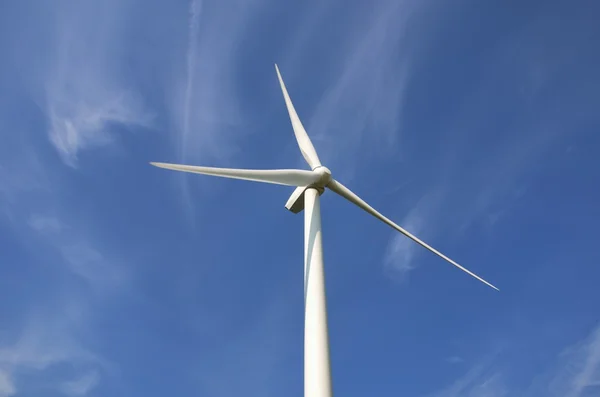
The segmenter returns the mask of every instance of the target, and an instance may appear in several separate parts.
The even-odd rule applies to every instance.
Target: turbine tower
[[[298,116],[290,98],[278,68],[275,64],[276,71],[297,142],[301,152],[311,170],[286,169],[270,170],[260,170],[217,168],[153,162],[151,164],[158,167],[179,171],[237,179],[292,186],[296,187],[285,206],[291,212],[298,213],[304,210],[305,227],[304,244],[305,329],[304,336],[304,397],[332,397],[332,390],[327,317],[320,206],[320,196],[327,189],[341,196],[417,243],[478,280],[497,290],[495,286],[478,276],[416,237],[377,211],[353,192],[331,176],[331,171],[323,165]]]

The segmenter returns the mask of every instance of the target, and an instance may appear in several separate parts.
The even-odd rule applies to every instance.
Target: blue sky
[[[320,156],[336,177],[383,213],[501,289],[499,293],[469,277],[336,196],[324,194],[322,204],[334,389],[339,396],[492,397],[588,397],[600,394],[600,252],[598,248],[600,149],[599,7],[594,1],[381,1],[377,2],[238,0],[203,1],[109,0],[101,1],[4,1],[0,20],[0,396],[303,396],[303,218],[283,209],[292,188],[174,173],[148,166],[149,160],[212,166],[264,168],[306,167],[295,142],[273,65],[278,62],[295,105]]]

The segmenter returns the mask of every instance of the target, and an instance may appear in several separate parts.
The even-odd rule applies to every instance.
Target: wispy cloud
[[[416,268],[417,264],[414,261],[417,252],[423,248],[399,232],[393,231],[384,256],[384,268],[386,272],[391,278],[401,282],[407,280],[409,272]],[[433,219],[439,204],[439,195],[430,194],[420,199],[399,224],[404,228],[414,235],[422,239],[427,241],[434,236],[434,230],[428,230],[425,228],[427,219]]]
[[[552,36],[563,30],[557,30],[555,18],[541,16],[535,23],[508,36],[493,47],[487,47],[485,55],[478,60],[483,72],[460,87],[464,92],[457,93],[456,102],[449,116],[443,113],[427,128],[442,130],[435,135],[442,138],[427,145],[432,151],[443,155],[430,158],[436,172],[426,175],[427,184],[412,186],[424,194],[433,191],[440,194],[439,202],[445,204],[443,212],[413,210],[400,224],[410,231],[413,227],[417,236],[421,231],[455,238],[475,228],[489,232],[507,218],[512,207],[527,194],[529,181],[541,170],[543,159],[593,114],[588,90],[581,86],[586,79],[570,80],[581,67],[575,62],[565,63],[563,53],[578,57],[570,47],[579,45],[577,40],[558,40],[551,51],[541,51],[551,42],[541,38],[547,33]],[[396,252],[402,261],[396,262],[396,267],[405,273],[410,270],[411,248],[399,237],[394,236],[384,260],[385,268],[390,268],[390,252]],[[499,95],[511,97],[512,101],[498,102]],[[545,71],[540,78],[539,70]]]
[[[104,145],[114,142],[109,128],[119,124],[126,126],[149,126],[151,118],[143,113],[137,99],[128,92],[109,91],[100,79],[92,78],[81,86],[87,86],[84,93],[73,93],[59,87],[51,88],[48,93],[48,114],[50,126],[49,133],[50,140],[66,164],[76,167],[78,155],[82,150]]]
[[[16,394],[16,389],[14,384],[12,378],[7,371],[0,370],[0,397],[9,397]]]
[[[97,386],[99,382],[100,378],[98,371],[92,371],[84,374],[80,377],[74,380],[64,382],[60,387],[60,390],[64,393],[69,396],[85,396]]]
[[[227,159],[236,149],[222,143],[239,138],[244,129],[237,128],[233,131],[231,127],[239,126],[244,117],[235,76],[238,54],[237,47],[248,25],[261,7],[261,2],[251,4],[241,1],[233,0],[217,8],[212,4],[206,5],[200,0],[191,0],[189,4],[187,45],[185,54],[181,56],[182,61],[170,93],[169,107],[170,115],[178,139],[180,156],[183,161],[196,161],[208,158]]]
[[[409,57],[406,34],[411,16],[418,4],[412,1],[390,1],[378,4],[371,15],[367,14],[366,23],[362,27],[358,22],[347,39],[354,44],[337,45],[348,50],[339,56],[341,60],[328,89],[315,107],[316,111],[308,123],[311,134],[318,143],[319,151],[327,163],[333,166],[338,165],[339,172],[346,173],[340,177],[347,179],[353,176],[357,153],[374,148],[379,151],[392,147],[397,141],[400,134],[398,121],[402,114],[405,89],[410,70]],[[323,8],[323,12],[334,12]]]
[[[90,320],[93,304],[100,302],[97,298],[113,292],[127,279],[122,263],[117,263],[93,235],[93,225],[88,222],[84,224],[75,219],[61,200],[63,184],[58,183],[48,163],[43,163],[34,145],[27,141],[22,145],[12,147],[12,156],[5,157],[0,178],[3,188],[0,194],[0,206],[11,222],[6,224],[30,251],[27,257],[27,266],[53,276],[53,282],[31,294],[26,294],[20,307],[21,313],[13,319],[0,340],[0,394],[26,394],[35,390],[49,388],[58,388],[61,383],[72,381],[73,375],[68,368],[93,370],[98,372],[96,383],[100,380],[99,375],[106,367],[106,362],[86,347],[85,330]],[[58,159],[53,164],[63,168]],[[14,340],[5,336],[14,335]],[[69,274],[76,277],[62,277]],[[23,324],[22,317],[27,318]]]
[[[183,114],[178,122],[180,130],[180,154],[181,162],[186,163],[186,154],[187,142],[190,131],[190,112],[192,104],[193,92],[195,85],[198,39],[199,22],[202,2],[199,0],[190,1],[188,37],[188,44],[186,58],[186,71],[184,83],[185,85],[183,95]],[[182,186],[183,195],[187,209],[192,210],[193,208],[186,175],[179,175]]]
[[[11,215],[11,208],[18,205],[22,200],[24,195],[46,194],[48,189],[48,182],[46,173],[43,165],[35,152],[31,150],[21,150],[24,148],[12,148],[12,154],[18,161],[10,161],[9,153],[3,156],[2,163],[0,166],[0,208],[10,219]]]
[[[60,243],[59,249],[67,265],[70,267],[71,271],[84,279],[92,286],[105,292],[110,289],[122,286],[126,278],[125,270],[117,264],[105,258],[103,254],[92,246],[86,240],[74,241],[71,240],[68,244]]]
[[[446,362],[453,364],[457,364],[464,363],[465,360],[462,357],[458,356],[450,356],[445,359]]]
[[[184,94],[182,129],[182,143],[181,147],[182,153],[182,158],[185,154],[184,149],[186,145],[187,137],[190,132],[190,114],[192,95],[194,86],[196,71],[197,46],[198,37],[199,21],[202,2],[197,0],[190,1],[188,42],[188,46],[186,60],[186,74]]]
[[[580,397],[591,397],[600,393],[600,326],[597,326],[586,339],[564,350],[558,359],[558,362],[547,391],[551,396]]]
[[[384,264],[390,275],[400,280],[405,280],[409,272],[417,266],[413,262],[416,247],[414,242],[398,232],[394,232],[389,242],[385,253]],[[400,222],[405,228],[415,235],[420,235],[423,229],[423,215],[421,211],[414,209]]]
[[[477,365],[469,370],[464,376],[457,380],[450,386],[429,396],[430,397],[500,397],[509,395],[505,385],[501,374],[492,370],[484,365]]]
[[[29,224],[47,243],[51,244],[60,255],[68,270],[80,277],[98,292],[103,294],[111,292],[117,288],[123,286],[127,279],[127,271],[123,264],[116,260],[108,258],[86,237],[87,233],[79,227],[73,227],[54,216],[32,214],[29,219]]]
[[[30,241],[34,239],[42,247],[50,247],[62,260],[57,270],[68,270],[83,280],[97,292],[103,294],[113,291],[124,284],[129,276],[127,268],[122,261],[111,255],[107,255],[90,236],[89,225],[82,225],[60,206],[55,205],[59,202],[60,186],[42,172],[44,168],[37,157],[30,152],[31,156],[20,157],[20,163],[7,166],[0,166],[0,207],[13,223],[15,233],[25,233],[26,239]],[[23,148],[14,148],[19,151]]]
[[[108,260],[95,248],[82,229],[72,228],[53,216],[33,216],[28,219],[31,232],[15,228],[15,232],[22,233],[41,253],[40,258],[44,258],[44,265],[51,264],[56,267],[51,274],[70,273],[78,277],[87,287],[82,289],[77,288],[78,282],[68,282],[57,286],[67,298],[58,303],[53,295],[47,296],[43,290],[27,304],[21,306],[27,319],[19,332],[19,321],[14,321],[5,331],[18,335],[14,341],[0,340],[0,395],[8,395],[49,387],[58,387],[61,382],[67,382],[59,388],[72,395],[85,395],[84,390],[91,390],[100,380],[99,369],[106,369],[106,362],[93,352],[85,348],[85,341],[81,339],[80,331],[85,329],[93,312],[88,291],[90,289],[101,297],[111,293],[122,284],[123,279],[121,270]],[[68,371],[55,371],[62,363],[74,368],[94,368],[94,379],[81,379],[76,382],[66,380],[72,376]],[[18,208],[13,210],[15,225],[25,223]],[[42,382],[45,377],[39,374],[53,367],[53,377]],[[47,247],[58,255],[54,261],[48,253]],[[40,253],[32,253],[32,259]],[[53,287],[49,291],[56,291]]]
[[[28,222],[29,226],[34,230],[41,233],[57,233],[63,230],[66,227],[56,218],[51,216],[39,215],[31,215]]]
[[[596,396],[600,390],[600,326],[596,326],[586,338],[566,348],[548,365],[540,368],[540,372],[533,375],[526,384],[514,382],[515,377],[523,375],[515,373],[510,363],[505,360],[500,360],[498,355],[494,355],[491,359],[487,359],[474,366],[449,386],[431,394],[431,397],[441,397],[484,396],[488,397],[505,396],[536,397],[589,397]]]
[[[67,332],[70,326],[77,326],[77,317],[68,315],[53,319],[43,317],[30,320],[15,343],[7,346],[0,347],[0,364],[14,367],[19,366],[40,370],[45,369],[51,365],[74,358],[83,359],[93,359],[92,355],[80,349],[71,337],[71,332]]]
[[[479,161],[480,170],[468,170],[456,159],[445,164],[447,168],[453,170],[453,180],[464,178],[459,188],[470,193],[471,199],[465,201],[465,209],[461,211],[461,226],[463,230],[481,221],[497,222],[499,213],[503,215],[526,193],[528,181],[539,171],[544,158],[560,143],[571,136],[593,117],[593,101],[588,89],[591,76],[586,68],[587,45],[592,24],[578,25],[575,20],[558,18],[551,8],[541,13],[531,24],[508,35],[481,61],[486,70],[466,97],[449,128],[456,140],[457,156],[473,157],[464,151],[471,150],[470,141],[476,139],[484,129],[496,130],[495,137],[489,136],[494,145],[486,149],[486,156]],[[501,95],[509,95],[513,100],[500,107],[491,92]],[[501,118],[502,123],[489,122]]]
[[[66,164],[76,167],[78,156],[82,150],[105,145],[113,141],[112,129],[116,126],[135,127],[149,127],[153,118],[144,108],[143,103],[132,87],[128,85],[118,67],[112,59],[119,50],[120,42],[118,34],[122,29],[122,5],[114,1],[99,3],[82,2],[62,6],[55,23],[54,52],[55,57],[45,73],[45,106],[49,127],[48,132],[50,140]]]
[[[233,0],[216,7],[212,4],[205,4],[200,0],[191,0],[189,4],[188,21],[187,47],[179,62],[175,61],[176,77],[167,80],[174,84],[166,90],[169,96],[167,103],[170,122],[175,132],[174,136],[178,149],[178,161],[183,163],[206,164],[217,158],[220,164],[225,164],[237,150],[235,142],[242,137],[247,128],[239,128],[245,118],[236,80],[238,45],[247,27],[260,8],[261,2],[248,2]],[[194,208],[188,181],[189,175],[183,174],[178,176],[186,210],[190,213]]]
[[[69,303],[50,315],[46,314],[36,314],[30,317],[15,341],[11,343],[0,345],[0,396],[3,391],[7,396],[21,391],[26,392],[44,388],[53,384],[35,380],[38,373],[61,364],[68,364],[75,367],[86,366],[84,367],[106,368],[107,363],[96,355],[83,348],[77,338],[77,330],[81,329],[83,319],[82,308]],[[57,372],[58,380],[62,376],[69,376],[65,369]],[[99,378],[98,372],[96,382]],[[34,374],[33,378],[30,374]]]

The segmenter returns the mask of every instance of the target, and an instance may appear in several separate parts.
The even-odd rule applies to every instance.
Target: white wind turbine
[[[331,397],[332,393],[326,304],[325,281],[323,262],[321,221],[319,196],[324,192],[326,188],[346,199],[414,241],[485,284],[497,290],[495,286],[468,270],[413,235],[377,211],[349,189],[333,178],[329,169],[321,164],[320,160],[300,120],[290,99],[277,65],[275,65],[278,77],[297,141],[302,154],[312,171],[294,169],[260,170],[216,168],[152,162],[151,164],[161,168],[221,177],[246,180],[292,186],[296,188],[284,206],[293,213],[305,212],[305,264],[304,268],[305,312],[304,396],[309,397]]]

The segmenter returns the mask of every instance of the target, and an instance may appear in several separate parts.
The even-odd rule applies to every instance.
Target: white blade
[[[164,163],[151,162],[150,164],[159,167],[173,170],[214,176],[237,179],[261,182],[292,186],[306,186],[314,183],[321,177],[311,171],[301,170],[289,170],[285,169],[277,170],[257,170],[239,169],[217,168]]]
[[[303,210],[305,205],[304,200],[305,202],[303,195],[306,189],[306,186],[301,186],[296,188],[289,198],[285,205],[285,208],[292,212],[297,214]]]
[[[298,144],[304,158],[312,169],[322,166],[315,149],[306,132],[298,116],[290,98],[277,65],[275,65],[276,70],[291,121]]]
[[[447,261],[487,285],[499,291],[499,289],[493,285],[460,265],[451,259],[419,239],[384,216],[373,208],[363,200],[342,184],[334,180],[333,180],[326,186],[331,190],[343,197],[390,226],[414,241]]]

